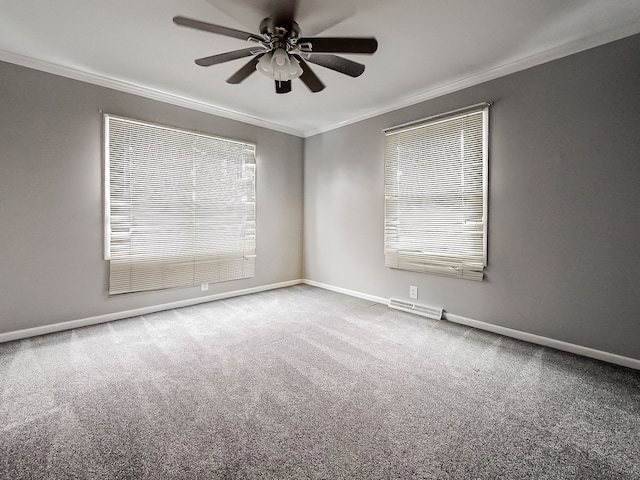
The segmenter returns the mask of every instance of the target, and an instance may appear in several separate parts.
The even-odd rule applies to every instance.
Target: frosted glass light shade
[[[303,72],[297,59],[292,57],[283,49],[280,48],[261,57],[256,67],[258,71],[268,77],[277,81],[287,81],[295,79],[301,76]]]

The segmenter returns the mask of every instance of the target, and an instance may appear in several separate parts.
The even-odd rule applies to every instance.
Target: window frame
[[[255,277],[257,196],[256,188],[257,168],[256,143],[231,139],[200,132],[102,112],[103,120],[103,186],[104,220],[103,230],[104,248],[104,259],[110,262],[110,271],[109,292],[110,296],[174,288],[179,288]],[[122,258],[114,258],[113,245],[114,238],[112,226],[112,187],[111,120],[150,129],[157,133],[165,130],[178,139],[176,143],[171,143],[169,139],[159,135],[150,137],[149,142],[141,145],[166,149],[162,153],[163,158],[176,158],[168,151],[174,148],[192,149],[191,167],[193,171],[189,173],[194,180],[190,188],[171,191],[194,196],[190,208],[179,217],[183,221],[189,218],[193,223],[188,227],[193,229],[193,239],[190,250],[180,251],[176,254],[162,255],[157,250],[135,255],[138,264],[152,262],[169,267],[171,263],[182,259],[184,255],[193,257],[193,281],[189,283],[153,288],[133,289],[114,293],[113,276],[114,261],[122,261]],[[219,202],[203,203],[197,201],[198,193],[203,193],[197,186],[200,182],[196,165],[203,160],[215,160],[197,149],[202,142],[213,149],[208,155],[214,155],[218,162],[204,169],[202,173],[211,175],[211,169],[220,168],[218,156],[228,162],[231,157],[224,157],[226,149],[236,149],[233,167],[242,171],[236,175],[234,184],[221,183],[222,191],[234,186],[236,197],[239,191],[237,185],[249,182],[249,197],[234,203],[236,209],[245,211],[242,215],[242,220],[232,226],[243,229],[243,235],[236,239],[236,247],[234,255],[228,255],[215,247],[219,242],[219,236],[211,237],[211,216],[202,216],[202,205],[221,208]],[[244,266],[248,260],[251,265],[238,276],[227,278],[231,274],[224,272],[215,275],[202,273],[202,269],[224,269],[224,262],[241,259]],[[214,247],[207,253],[202,251],[202,239],[211,241],[210,246]],[[153,159],[147,166],[146,174],[158,168]],[[141,226],[133,220],[130,224],[132,229]],[[126,208],[134,210],[136,205],[128,202]],[[169,202],[159,201],[160,205],[176,205]],[[157,147],[162,142],[167,142],[168,146]],[[221,177],[216,176],[208,182],[214,182]],[[238,150],[242,150],[241,161],[238,156]],[[206,196],[213,190],[204,190]],[[163,173],[162,178],[171,178]],[[188,140],[194,141],[190,147]],[[245,241],[244,248],[239,244]],[[129,145],[123,142],[119,146]],[[216,145],[222,149],[215,150]],[[244,171],[249,170],[246,177]]]
[[[385,266],[392,268],[480,281],[484,279],[484,269],[488,263],[488,242],[489,158],[489,107],[493,104],[486,102],[436,115],[383,130],[385,137],[384,174],[384,244]],[[391,145],[399,146],[404,134],[424,135],[423,142],[428,135],[429,128],[448,121],[455,121],[481,112],[482,146],[482,250],[480,255],[477,251],[480,244],[475,242],[476,249],[470,249],[465,253],[444,253],[441,247],[430,252],[424,238],[419,238],[425,248],[420,250],[410,249],[403,250],[397,247],[399,236],[399,223],[393,223],[393,218],[398,222],[401,214],[407,214],[396,207],[396,215],[389,213],[390,206],[394,200],[401,204],[401,194],[393,197],[388,193],[400,186],[388,170],[391,163],[399,161],[397,150],[392,152]],[[465,157],[461,156],[461,167],[464,168]],[[423,131],[411,132],[422,127]],[[460,145],[465,145],[463,136]],[[417,189],[408,191],[413,194]],[[426,203],[421,209],[427,209]],[[463,168],[459,174],[464,175]],[[466,225],[466,221],[458,225]],[[395,135],[396,139],[389,139]]]

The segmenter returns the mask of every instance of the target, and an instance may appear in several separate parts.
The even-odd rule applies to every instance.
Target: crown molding
[[[260,127],[300,137],[304,137],[304,132],[235,111],[183,96],[127,81],[98,74],[88,72],[2,50],[0,50],[0,60],[10,63],[80,81],[108,88],[162,102],[206,113]]]
[[[127,81],[56,64],[6,51],[0,49],[0,60],[76,80],[175,105],[299,137],[306,138],[323,133],[448,94],[577,53],[640,33],[640,24],[637,19],[614,29],[595,33],[587,37],[540,52],[484,71],[477,74],[452,80],[434,88],[430,88],[401,98],[385,105],[364,111],[360,114],[338,123],[334,123],[303,131],[201,101]]]
[[[565,44],[501,65],[470,76],[456,79],[436,87],[406,96],[383,106],[368,110],[357,116],[339,123],[305,131],[303,136],[306,138],[333,130],[393,111],[452,93],[489,81],[593,48],[640,33],[640,23],[635,20],[615,29],[596,33],[587,37]]]

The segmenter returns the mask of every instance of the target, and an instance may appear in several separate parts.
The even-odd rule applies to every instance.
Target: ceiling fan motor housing
[[[295,43],[295,39],[299,38],[301,32],[299,26],[295,21],[291,22],[290,28],[280,25],[276,25],[274,21],[271,17],[267,17],[260,22],[259,30],[262,35],[273,38],[278,37],[282,40],[286,41],[291,38]]]
[[[298,60],[290,55],[289,52],[295,49],[295,43],[299,37],[300,31],[298,24],[294,22],[288,27],[275,24],[271,17],[267,17],[261,23],[259,28],[261,33],[265,39],[263,43],[264,47],[271,51],[262,56],[256,66],[256,70],[270,78],[279,82],[286,82],[297,78],[301,76],[303,71]]]

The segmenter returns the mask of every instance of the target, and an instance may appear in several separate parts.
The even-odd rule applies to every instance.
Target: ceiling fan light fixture
[[[276,94],[283,94],[291,92],[292,80],[299,78],[311,92],[318,93],[326,87],[313,71],[309,63],[324,67],[354,78],[364,73],[365,65],[334,54],[338,53],[359,54],[374,54],[379,44],[374,37],[303,37],[294,17],[300,0],[251,0],[270,7],[268,15],[262,18],[259,28],[260,35],[181,16],[173,16],[173,22],[177,25],[250,42],[255,46],[196,59],[195,63],[200,66],[207,67],[246,57],[253,57],[225,81],[230,84],[240,84],[256,70],[276,83]],[[212,2],[220,0],[208,0]],[[238,0],[228,0],[234,2]]]
[[[303,72],[298,61],[292,57],[282,48],[278,48],[271,52],[261,57],[256,67],[257,71],[270,78],[277,81],[289,81],[297,78],[301,76]]]

